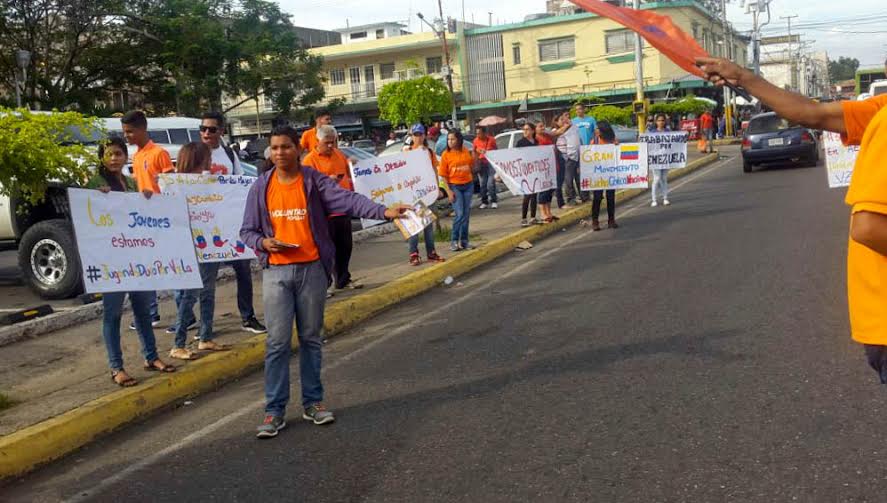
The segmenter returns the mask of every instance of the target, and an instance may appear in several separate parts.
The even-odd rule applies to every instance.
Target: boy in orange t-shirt
[[[776,112],[779,116],[807,127],[839,132],[846,144],[857,144],[861,146],[845,201],[851,208],[851,215],[847,270],[849,315],[853,340],[863,344],[869,365],[877,372],[882,383],[887,384],[887,179],[887,171],[882,164],[887,151],[887,95],[860,101],[821,103],[777,87],[747,70],[726,60],[711,58],[698,58],[697,62],[710,80],[717,85],[728,83],[742,86]]]

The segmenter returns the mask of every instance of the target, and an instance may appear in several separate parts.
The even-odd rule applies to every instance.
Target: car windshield
[[[871,95],[875,96],[880,95],[887,93],[887,83],[883,83],[876,86],[872,84],[870,91],[871,91]]]
[[[792,126],[787,120],[774,115],[753,118],[750,123],[748,132],[750,134],[769,133],[776,132],[791,128]]]

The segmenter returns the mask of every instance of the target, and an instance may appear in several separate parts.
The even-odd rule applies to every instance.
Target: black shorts
[[[554,190],[555,189],[551,189],[537,194],[537,202],[540,204],[550,204],[552,201]]]

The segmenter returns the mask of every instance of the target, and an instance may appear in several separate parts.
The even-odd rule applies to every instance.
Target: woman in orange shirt
[[[418,123],[411,127],[412,144],[403,147],[403,151],[420,149],[426,151],[430,157],[432,168],[436,169],[438,165],[438,161],[432,149],[428,147],[427,142],[426,130],[424,124]],[[434,224],[430,224],[423,230],[427,257],[430,262],[442,262],[446,260],[436,253],[434,235]],[[418,249],[419,241],[418,234],[409,238],[409,261],[410,265],[417,266],[421,264],[421,261]]]
[[[477,161],[473,152],[464,147],[463,136],[459,130],[453,130],[448,133],[447,146],[441,157],[438,170],[439,175],[444,178],[449,188],[448,198],[453,205],[455,214],[452,231],[451,248],[453,252],[475,248],[469,244],[469,220],[471,200],[473,193],[473,174],[476,170]]]

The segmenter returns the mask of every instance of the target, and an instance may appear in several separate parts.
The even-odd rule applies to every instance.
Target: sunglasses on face
[[[199,125],[199,131],[202,132],[208,132],[212,134],[214,134],[218,133],[219,129],[218,127],[214,126],[205,126],[201,125],[200,127]]]

